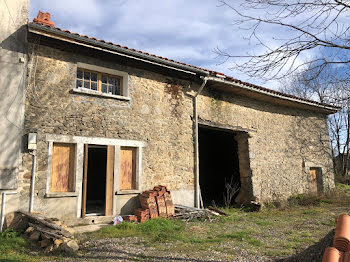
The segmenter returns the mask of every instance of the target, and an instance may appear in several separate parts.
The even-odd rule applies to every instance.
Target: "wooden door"
[[[82,218],[85,218],[86,214],[86,209],[87,191],[87,181],[88,163],[88,144],[85,144],[84,147],[84,165],[83,182],[82,199]]]
[[[120,151],[120,179],[119,190],[126,190],[135,189],[136,187],[136,152],[135,148],[126,147],[122,147]]]
[[[317,194],[317,170],[315,169],[310,169],[310,177],[311,189],[311,193]]]
[[[105,216],[112,216],[113,214],[113,207],[114,187],[114,167],[115,147],[113,146],[107,146],[107,157],[106,178],[106,189],[105,210]]]

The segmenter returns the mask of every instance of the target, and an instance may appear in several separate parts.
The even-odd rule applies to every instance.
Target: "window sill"
[[[74,93],[76,93],[90,95],[102,97],[111,98],[119,100],[129,101],[131,100],[130,97],[123,96],[110,94],[104,93],[97,91],[87,89],[83,89],[73,88],[72,91]]]
[[[51,193],[46,193],[45,196],[47,198],[53,198],[70,197],[76,197],[78,196],[78,192],[53,192]]]
[[[115,194],[118,195],[124,195],[133,194],[137,194],[141,193],[141,190],[136,190],[136,189],[134,190],[121,190],[116,192]]]

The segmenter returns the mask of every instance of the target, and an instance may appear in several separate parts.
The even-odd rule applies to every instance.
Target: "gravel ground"
[[[263,262],[272,260],[265,257],[250,254],[243,250],[229,246],[225,247],[223,243],[222,247],[230,251],[230,255],[213,250],[205,250],[188,254],[177,252],[172,249],[173,243],[160,243],[161,247],[161,250],[152,246],[148,246],[143,242],[141,238],[134,238],[124,238],[88,240],[81,243],[81,248],[76,257],[67,257],[62,260],[65,261],[192,261],[234,261],[241,262],[250,261]]]
[[[250,254],[246,251],[230,245],[224,242],[222,243],[221,250],[228,250],[231,252],[221,252],[214,250],[204,250],[193,252],[188,252],[184,253],[178,252],[173,248],[176,243],[159,243],[160,248],[147,245],[141,238],[133,237],[126,238],[90,239],[81,241],[80,249],[77,255],[73,257],[66,257],[61,260],[66,261],[151,261],[187,261],[191,262],[198,261],[231,261],[244,262],[248,261],[265,262],[269,261],[284,262],[305,262],[322,261],[323,250],[328,246],[331,246],[335,230],[331,230],[323,239],[299,253],[286,258],[274,259],[257,255]]]

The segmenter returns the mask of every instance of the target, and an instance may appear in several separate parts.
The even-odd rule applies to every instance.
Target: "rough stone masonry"
[[[29,49],[32,55],[29,70],[34,77],[29,78],[25,112],[25,132],[38,132],[37,157],[38,161],[37,178],[35,188],[35,211],[43,212],[50,216],[69,218],[75,218],[79,204],[77,196],[51,198],[45,197],[49,159],[46,134],[88,137],[98,137],[142,141],[147,144],[143,149],[141,190],[151,188],[157,184],[166,185],[174,194],[174,202],[194,206],[194,173],[193,94],[199,88],[199,84],[183,79],[117,63],[112,59],[102,59],[94,55],[89,55],[58,47],[53,47],[31,43]],[[310,191],[309,167],[322,167],[322,183],[325,190],[334,188],[334,181],[326,119],[326,114],[312,111],[283,106],[247,97],[214,90],[208,88],[198,97],[199,115],[200,120],[223,126],[239,127],[248,131],[240,134],[238,139],[240,160],[245,171],[241,170],[242,193],[252,201],[261,202],[285,199],[294,194],[305,193]],[[128,73],[130,100],[124,100],[74,93],[77,67],[78,62],[109,68]],[[20,175],[20,196],[19,203],[27,203],[30,179],[31,156],[27,153],[23,153],[23,169]],[[136,196],[136,192],[118,197],[118,212],[127,213],[131,208],[123,210],[123,206]]]

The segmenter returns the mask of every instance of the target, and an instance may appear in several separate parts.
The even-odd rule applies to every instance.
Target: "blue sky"
[[[58,1],[42,0],[30,0],[30,11],[29,18],[31,22],[39,10],[51,13],[51,19],[57,27],[119,44],[190,64],[221,72],[241,80],[271,88],[277,89],[278,83],[274,81],[264,82],[259,79],[251,79],[239,72],[230,70],[231,62],[222,63],[222,59],[218,58],[214,51],[217,47],[232,54],[244,54],[248,51],[259,51],[253,42],[250,46],[245,38],[246,32],[238,29],[232,25],[234,18],[234,13],[226,7],[220,7],[217,0],[107,0],[100,1],[94,0],[62,0]],[[272,36],[271,32],[277,33],[266,26],[260,33],[268,42]],[[289,34],[282,30],[279,35]]]

